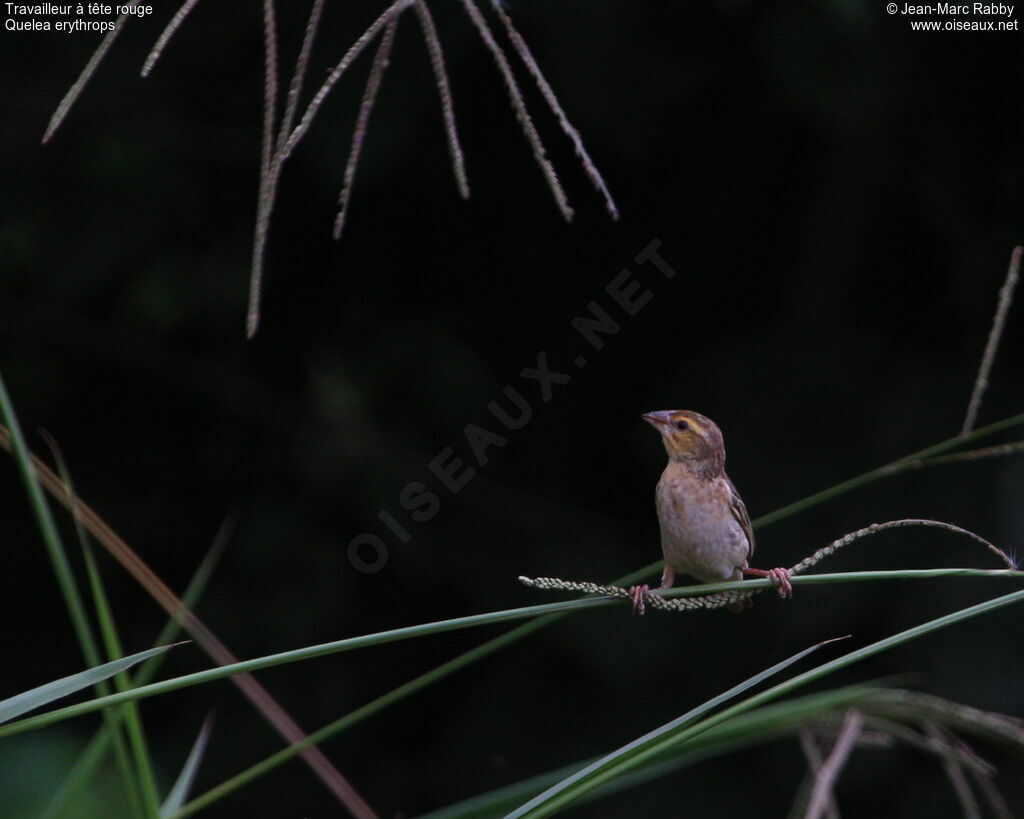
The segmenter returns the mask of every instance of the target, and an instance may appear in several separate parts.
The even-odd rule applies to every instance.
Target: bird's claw
[[[746,567],[741,569],[742,573],[769,579],[781,598],[793,598],[793,587],[791,581],[792,572],[788,569],[784,568],[776,568],[769,570],[763,570]]]
[[[767,571],[767,577],[772,583],[781,598],[793,598],[793,587],[790,579],[791,575],[790,569],[782,568],[775,568]]]
[[[633,615],[644,615],[646,608],[646,601],[649,595],[649,586],[645,584],[632,586],[629,590],[629,595],[633,604]]]

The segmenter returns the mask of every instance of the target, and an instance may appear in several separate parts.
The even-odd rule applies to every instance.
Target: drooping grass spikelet
[[[348,50],[339,62],[331,71],[306,108],[299,122],[287,137],[278,140],[267,174],[261,180],[254,240],[247,320],[247,337],[251,339],[258,329],[266,246],[270,219],[276,197],[277,187],[283,165],[310,127],[325,99],[347,69],[372,40],[391,17],[409,5],[413,0],[397,0],[372,23]]]
[[[276,112],[276,79],[272,90],[269,81],[265,84],[265,108],[260,180],[253,248],[247,320],[247,338],[253,338],[258,328],[265,256],[270,220],[276,198],[276,192],[284,158],[284,145],[292,127],[313,44],[322,14],[323,0],[314,0],[290,86],[276,142],[273,138],[274,117],[266,114]],[[272,47],[275,55],[275,70],[272,75],[276,78],[276,37]],[[272,77],[268,64],[267,77]],[[269,33],[269,27],[265,22],[265,31]],[[270,42],[269,36],[265,33],[265,39]],[[268,56],[272,48],[268,45]]]
[[[893,473],[909,470],[954,463],[974,461],[1016,454],[1024,452],[1024,441],[1019,441],[944,455],[935,456],[905,463],[889,471]]]
[[[106,34],[78,77],[58,104],[49,122],[41,142],[46,145],[59,128],[75,103],[78,99],[116,39],[129,15],[121,14],[115,22],[113,30]],[[136,0],[131,0],[130,5],[134,5]]]
[[[274,133],[277,116],[278,84],[277,31],[273,0],[263,0],[264,48],[264,102],[259,189],[246,329],[248,339],[253,338],[258,328],[263,278],[263,268],[270,218],[275,199],[277,176]]]
[[[873,524],[848,534],[819,549],[810,556],[792,567],[790,571],[795,574],[801,573],[842,548],[863,537],[891,529],[909,526],[921,526],[939,528],[966,536],[983,545],[1011,570],[1016,569],[1016,565],[1008,554],[990,542],[970,531],[949,523],[924,519],[901,519],[878,524]]]
[[[431,14],[425,0],[415,0],[414,7],[424,35],[424,40],[428,50],[440,99],[446,137],[452,162],[453,171],[460,196],[464,199],[468,199],[470,195],[463,154],[456,124],[453,99],[441,42]]]
[[[841,549],[859,539],[891,529],[913,526],[923,526],[943,529],[958,534],[964,535],[983,545],[1004,563],[1011,571],[1016,570],[1016,563],[1009,554],[973,532],[945,522],[923,519],[901,519],[867,526],[843,536],[822,547],[789,569],[792,575],[801,574]],[[696,596],[666,598],[656,591],[647,594],[644,603],[664,611],[687,611],[718,608],[747,599],[764,590],[761,586],[748,591],[741,589],[719,591]],[[631,600],[630,590],[619,586],[598,584],[588,581],[568,581],[551,577],[530,578],[519,576],[519,581],[527,586],[544,590],[569,591],[605,595]]]
[[[298,103],[308,68],[310,56],[322,16],[324,0],[314,0],[306,27],[303,42],[297,59],[286,99],[285,109],[280,128],[276,148],[277,153],[281,151],[292,128],[298,108]]]
[[[1009,310],[1012,303],[1014,291],[1019,280],[1019,271],[1024,247],[1018,245],[1012,252],[1007,274],[999,294],[995,315],[969,403],[961,433],[961,435],[967,435],[973,430],[984,393],[988,385],[988,380],[1001,340]]]
[[[388,66],[396,32],[399,14],[397,13],[389,19],[382,35],[380,44],[373,60],[354,129],[349,156],[345,167],[343,184],[339,197],[339,210],[335,221],[333,235],[336,240],[341,238],[348,209],[353,184],[373,107],[385,72]]]
[[[513,46],[530,72],[549,107],[556,116],[563,131],[572,142],[577,156],[580,160],[586,174],[594,186],[604,198],[606,208],[611,218],[616,221],[619,217],[619,212],[603,178],[586,149],[581,136],[577,129],[572,125],[524,39],[514,26],[510,17],[503,6],[501,0],[491,0],[491,4],[502,23]]]
[[[158,38],[145,60],[140,73],[143,78],[148,76],[161,56],[170,39],[174,35],[197,4],[199,0],[186,0],[174,15]]]
[[[552,164],[549,159],[525,104],[522,94],[505,53],[495,39],[485,19],[473,0],[462,0],[464,6],[485,44],[491,52],[505,83],[511,103],[524,134],[532,148],[534,156],[544,175],[555,199],[556,204],[566,221],[572,221],[574,214]]]
[[[293,130],[279,152],[281,161],[287,160],[310,127],[326,98],[351,64],[378,34],[392,16],[399,13],[412,4],[413,0],[395,0],[363,33],[348,50],[337,64],[330,72],[306,108],[298,124]]]

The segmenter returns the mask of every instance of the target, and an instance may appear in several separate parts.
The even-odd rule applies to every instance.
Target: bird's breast
[[[688,475],[674,475],[666,473],[659,482],[656,492],[656,501],[661,531],[662,546],[665,559],[677,569],[705,582],[727,580],[736,576],[736,569],[747,565],[748,542],[746,536],[731,510],[730,502],[731,494],[727,483],[720,479],[705,480]]]

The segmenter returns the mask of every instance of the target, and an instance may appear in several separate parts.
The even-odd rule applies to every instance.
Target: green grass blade
[[[1024,424],[1024,413],[992,423],[967,435],[958,435],[898,459],[888,464],[844,481],[785,506],[752,521],[754,528],[766,526],[882,478],[895,474],[908,465],[1011,428]]]
[[[107,679],[124,670],[150,657],[167,650],[174,646],[161,646],[136,653],[124,658],[109,662],[43,685],[4,700],[0,701],[0,723],[7,722],[33,710]],[[9,728],[14,726],[3,726]]]
[[[221,526],[208,552],[200,563],[182,595],[182,611],[193,611],[206,588],[223,554],[234,530],[234,520],[230,515]],[[160,655],[145,662],[136,673],[133,681],[136,686],[147,684],[154,678],[164,659],[164,655]],[[183,630],[180,615],[169,619],[153,643],[157,645],[170,643],[176,640]]]
[[[579,799],[581,804],[629,789],[677,771],[691,764],[738,749],[774,740],[793,732],[806,721],[865,700],[878,693],[878,688],[868,685],[856,685],[809,695],[761,707],[711,729],[696,737],[686,752],[674,752],[605,784]],[[600,758],[592,758],[526,779],[419,816],[418,819],[470,819],[483,816],[504,816],[519,805],[559,781],[596,762]]]
[[[0,726],[0,737],[7,736],[48,725],[61,720],[93,712],[102,708],[132,700],[145,698],[225,678],[242,672],[259,670],[279,665],[395,641],[481,625],[531,618],[544,613],[583,610],[596,606],[610,605],[618,601],[600,598],[595,600],[577,600],[488,613],[402,628],[292,650],[201,671],[116,693],[4,726]]]
[[[133,754],[131,739],[126,739],[122,719],[133,704],[127,704],[116,708],[108,708],[103,711],[104,728],[111,736],[115,759],[123,780],[129,803],[135,816],[142,817],[153,816],[146,808],[145,788],[142,782],[142,769],[138,764],[137,754]],[[83,532],[79,527],[78,532],[85,561],[87,574],[98,618],[101,635],[106,640],[108,660],[117,660],[124,656],[115,635],[112,639],[110,633],[112,620],[106,597],[95,561]],[[98,695],[106,695],[112,692],[107,681],[96,686]],[[123,678],[125,671],[119,671],[113,679]],[[113,651],[110,644],[113,639],[114,645]],[[117,690],[124,690],[120,685]]]
[[[141,797],[143,814],[149,817],[157,817],[159,801],[157,794],[151,757],[147,746],[137,703],[127,702],[120,707],[122,722],[126,730],[134,763],[135,785]],[[124,653],[109,603],[93,553],[84,531],[79,529],[85,562],[99,625],[108,657],[113,660],[121,658]],[[114,675],[115,688],[121,692],[132,689],[125,670]],[[115,720],[107,723],[107,729],[119,733],[121,727]],[[70,490],[72,486],[62,464],[63,479]]]
[[[392,704],[474,661],[555,622],[577,608],[573,604],[556,604],[552,606],[540,606],[519,610],[507,619],[514,619],[518,616],[536,617],[531,622],[518,626],[505,634],[493,639],[392,691],[322,730],[337,731],[380,709]],[[983,428],[967,436],[950,439],[855,478],[758,519],[754,524],[761,526],[770,524],[804,509],[893,473],[895,467],[984,437],[1024,422],[1023,413]],[[655,563],[613,582],[622,585],[650,573],[659,564]],[[611,600],[592,599],[572,602],[587,607],[612,604]],[[825,582],[804,576],[799,582]],[[765,586],[767,581],[758,581]]]
[[[622,603],[617,598],[597,597],[485,613],[384,631],[281,652],[189,674],[98,698],[24,720],[12,725],[0,726],[0,737],[40,727],[132,700],[145,698],[225,678],[243,672],[251,672],[280,665],[402,640],[473,627],[536,617],[541,614],[568,613]],[[980,571],[986,576],[1013,576],[1017,574],[1003,570],[954,570],[958,576],[967,572]],[[906,576],[906,571],[859,573],[870,578]],[[762,581],[736,581],[747,588],[770,583]],[[691,587],[699,591],[708,591],[712,586]],[[810,579],[810,576],[799,576],[793,582]],[[922,570],[929,574],[946,570]],[[729,584],[716,584],[716,588],[725,588]],[[685,593],[688,589],[672,590]]]
[[[55,522],[43,492],[37,480],[27,446],[1,374],[0,375],[0,416],[9,430],[12,453],[27,491],[32,509],[53,567],[87,665],[96,667],[100,662],[100,654],[89,623],[82,597],[78,589]]]
[[[568,805],[584,794],[602,784],[634,768],[671,747],[683,743],[704,731],[753,708],[850,665],[904,643],[972,617],[1009,605],[1024,602],[1024,591],[1017,591],[952,613],[875,642],[770,688],[693,725],[685,725],[676,731],[662,732],[641,746],[634,742],[609,755],[586,770],[586,777],[570,777],[523,806],[511,816],[532,817],[546,816]]]
[[[186,804],[172,819],[181,819],[192,815],[291,759],[307,747],[324,741],[342,731],[411,696],[422,689],[527,636],[563,616],[559,613],[534,619],[480,645],[403,684],[308,736],[306,740],[279,751]]]
[[[178,811],[187,799],[202,760],[212,728],[212,716],[206,719],[182,769],[175,783],[161,807],[159,813],[161,819],[166,819]]]
[[[649,749],[662,747],[666,740],[692,724],[705,714],[779,673],[821,647],[834,641],[829,640],[809,647],[787,658],[708,700],[675,719],[651,731],[596,762],[567,777],[557,784],[508,814],[507,819],[517,819],[522,816],[533,815],[532,811],[550,802],[557,803],[559,794],[564,792],[573,793],[602,771],[642,754]]]
[[[133,703],[126,703],[118,709],[126,728],[131,755],[130,760],[121,730],[122,722],[118,720],[113,708],[104,710],[105,728],[111,732],[116,757],[124,780],[130,803],[137,816],[156,817],[157,801],[151,761],[145,741],[137,705]],[[50,448],[68,495],[68,502],[85,565],[94,608],[108,661],[124,657],[124,651],[117,631],[113,614],[94,555],[76,505],[76,494],[71,474],[55,439],[43,431],[43,436]],[[113,676],[116,690],[123,691],[130,687],[126,671],[122,671]],[[97,685],[97,692],[102,695],[110,693],[108,683]]]
[[[110,748],[112,732],[109,726],[103,725],[92,738],[72,768],[37,819],[52,819],[62,813],[81,788],[94,774]],[[229,518],[221,528],[210,549],[198,567],[182,596],[184,608],[192,611],[206,588],[219,560],[223,553],[233,528],[232,522]],[[154,677],[166,655],[160,654],[143,661],[134,677],[134,685],[144,685]],[[181,627],[179,618],[170,618],[154,642],[157,646],[171,643],[180,635]],[[111,711],[116,723],[120,724],[119,712]]]

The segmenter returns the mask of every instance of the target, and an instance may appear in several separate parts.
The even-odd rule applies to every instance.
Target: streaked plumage
[[[655,491],[665,565],[660,588],[672,587],[677,572],[685,573],[704,583],[738,580],[746,573],[772,577],[784,597],[792,591],[785,570],[764,571],[748,568],[754,549],[754,538],[748,513],[735,487],[725,472],[725,452],[722,434],[715,422],[698,413],[682,409],[646,413],[643,418],[660,431],[669,460]],[[633,588],[635,610],[642,613],[647,586]],[[742,602],[729,607],[738,611],[745,607]]]

